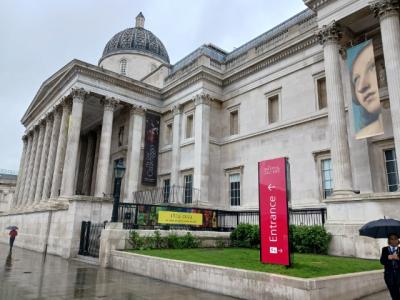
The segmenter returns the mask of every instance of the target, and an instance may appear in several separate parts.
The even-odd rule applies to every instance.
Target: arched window
[[[127,61],[126,59],[121,59],[120,64],[120,74],[122,75],[126,75]]]

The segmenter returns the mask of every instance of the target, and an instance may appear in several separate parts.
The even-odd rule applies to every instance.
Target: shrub
[[[246,248],[258,247],[260,243],[259,231],[259,227],[257,225],[243,224],[239,224],[232,232],[230,235],[232,246],[237,247],[248,247]]]
[[[128,241],[130,245],[131,245],[133,249],[139,249],[143,247],[144,241],[143,237],[140,237],[137,231],[132,230],[129,232],[129,236]]]
[[[165,237],[162,237],[159,231],[155,231],[152,236],[147,236],[141,237],[137,231],[130,231],[128,241],[132,248],[137,250],[152,249],[170,248],[174,249],[193,248],[197,248],[200,244],[200,240],[196,237],[189,233],[184,236],[180,237],[172,233]]]
[[[292,244],[294,252],[304,253],[323,254],[327,254],[330,241],[332,237],[330,233],[327,232],[323,226],[306,226],[303,225],[299,226],[292,226]]]
[[[293,252],[320,254],[327,254],[330,240],[332,235],[328,233],[323,226],[307,226],[303,225],[299,226],[295,225],[289,225],[289,236],[290,246]],[[243,224],[239,224],[237,228],[231,233],[230,237],[232,246],[237,247],[244,247],[251,248],[260,246],[259,227],[255,225]]]

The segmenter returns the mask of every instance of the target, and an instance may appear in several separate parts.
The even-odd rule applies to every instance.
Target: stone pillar
[[[62,105],[62,115],[60,123],[59,138],[58,136],[56,156],[54,166],[54,170],[52,178],[51,191],[50,198],[58,198],[61,185],[63,168],[65,157],[66,146],[68,134],[69,122],[71,110],[71,104],[69,100],[65,99]]]
[[[34,202],[37,203],[42,199],[42,195],[46,169],[49,150],[50,141],[53,127],[53,117],[54,116],[50,115],[46,117],[46,123],[44,135],[43,140],[43,144],[41,154],[39,171],[38,172],[38,176],[36,189],[35,193]]]
[[[95,136],[93,132],[90,132],[87,137],[87,146],[85,162],[83,179],[83,183],[82,190],[84,195],[90,195],[91,191],[90,191],[92,175],[94,157],[95,147]]]
[[[46,127],[45,121],[44,120],[40,122],[39,129],[35,155],[32,174],[31,177],[31,181],[28,198],[29,204],[30,205],[32,205],[34,201],[36,188],[37,184],[38,174],[40,165],[41,157],[43,146],[43,142],[44,134]]]
[[[93,167],[92,177],[91,190],[90,194],[93,195],[94,195],[96,183],[97,165],[99,152],[100,144],[101,131],[99,128],[96,132],[96,142],[94,158]]]
[[[375,16],[379,18],[382,39],[383,51],[385,63],[388,90],[390,102],[390,107],[394,140],[395,144],[397,162],[400,163],[400,72],[400,34],[399,11],[399,0],[379,0],[371,4],[371,7],[375,14]]]
[[[100,143],[99,154],[97,165],[97,173],[96,178],[95,197],[104,197],[107,191],[107,182],[110,162],[111,140],[112,135],[113,115],[114,111],[117,101],[113,98],[107,98],[103,101],[104,109],[102,126]]]
[[[140,158],[141,154],[141,148],[143,135],[144,115],[144,110],[140,107],[133,105],[130,109],[129,129],[128,136],[128,147],[126,167],[125,177],[124,198],[124,202],[133,202],[133,192],[138,190],[140,182],[140,167],[141,162]]]
[[[196,95],[195,102],[195,117],[194,115],[195,126],[194,139],[195,137],[194,154],[194,169],[193,188],[200,190],[200,199],[193,199],[193,201],[200,200],[200,202],[208,202],[209,167],[210,160],[209,157],[210,125],[210,107],[211,99],[209,95],[206,94]]]
[[[83,112],[83,106],[86,93],[84,89],[80,88],[81,89],[72,89],[72,98],[73,100],[71,117],[70,117],[68,134],[66,150],[64,164],[61,187],[61,196],[71,196],[75,194],[74,188],[75,180],[76,167],[78,162],[78,152],[81,128],[81,124]]]
[[[25,159],[27,155],[28,138],[25,134],[22,138],[23,144],[23,150],[21,156],[20,165],[17,179],[17,183],[13,199],[12,207],[16,207],[18,204],[18,199],[21,189],[22,184],[23,186],[23,181],[24,175],[26,168],[24,165],[25,163]]]
[[[319,40],[324,47],[324,59],[327,94],[328,110],[328,118],[331,146],[331,155],[333,179],[333,196],[347,195],[354,193],[353,189],[348,139],[343,91],[341,76],[339,49],[340,49],[339,42],[342,36],[341,28],[335,21],[329,25],[325,25],[318,33]]]
[[[32,131],[31,131],[27,133],[28,139],[28,146],[24,164],[23,180],[21,183],[21,188],[20,193],[18,197],[17,208],[21,207],[25,201],[25,192],[27,187],[27,183],[29,180],[29,166],[31,157],[33,140],[34,140]]]
[[[58,140],[60,131],[61,117],[62,111],[60,106],[55,108],[53,115],[53,127],[51,133],[51,137],[47,160],[45,175],[43,187],[42,198],[43,200],[47,200],[50,196],[51,186],[53,175],[56,156]]]
[[[171,161],[172,159],[171,172],[171,186],[178,186],[179,184],[180,161],[180,155],[181,151],[180,147],[181,139],[182,116],[182,105],[177,105],[172,108],[173,116],[173,133],[172,150],[172,154]]]

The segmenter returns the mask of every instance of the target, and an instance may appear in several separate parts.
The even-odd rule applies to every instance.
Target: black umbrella
[[[5,229],[8,230],[18,230],[18,227],[14,225],[10,225],[12,226],[9,226]]]
[[[392,219],[388,219],[384,218],[386,219],[381,219],[369,222],[362,227],[359,231],[360,235],[362,236],[366,236],[374,238],[388,238],[389,234],[396,234],[400,237],[400,221],[398,220]]]

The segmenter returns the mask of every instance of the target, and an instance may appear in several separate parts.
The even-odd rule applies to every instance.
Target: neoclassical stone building
[[[137,15],[135,27],[118,32],[107,44],[97,66],[74,59],[44,82],[21,120],[26,129],[17,186],[12,211],[0,218],[0,223],[36,224],[34,232],[20,237],[25,246],[39,250],[47,242],[51,252],[70,257],[76,252],[80,221],[87,218],[96,221],[109,220],[111,215],[111,196],[114,188],[113,166],[121,162],[126,169],[122,182],[121,201],[132,202],[134,192],[157,187],[167,190],[174,185],[199,191],[197,206],[234,210],[258,209],[257,163],[262,160],[285,156],[289,158],[291,173],[291,207],[296,208],[311,208],[328,207],[327,227],[334,235],[331,252],[338,255],[376,256],[379,250],[374,241],[358,237],[357,229],[367,221],[385,216],[396,217],[400,216],[397,169],[395,148],[400,148],[400,37],[398,0],[304,0],[308,8],[231,52],[225,51],[212,44],[202,45],[175,64],[170,64],[166,48],[154,34],[145,28],[143,14]],[[373,39],[384,128],[384,135],[360,140],[355,140],[351,110],[351,89],[350,76],[346,64],[345,49],[367,39]],[[143,160],[145,156],[147,129],[146,121],[150,115],[159,117],[155,129],[159,137],[155,178],[151,187],[143,183]],[[184,205],[193,203],[193,195],[185,194],[179,202]],[[46,238],[36,246],[30,245],[37,236]],[[60,246],[66,235],[69,242],[68,246]],[[354,241],[363,248],[355,252]]]

